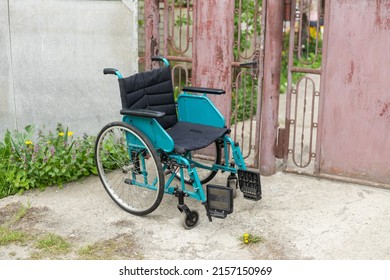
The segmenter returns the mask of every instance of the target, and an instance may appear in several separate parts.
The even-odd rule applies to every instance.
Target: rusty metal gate
[[[322,40],[324,17],[324,0],[291,0],[291,13],[285,22],[284,35],[284,44],[285,48],[282,63],[282,72],[284,66],[288,73],[284,73],[287,77],[286,85],[281,85],[286,87],[286,93],[280,96],[281,108],[286,108],[285,117],[280,119],[280,123],[285,125],[285,128],[280,129],[284,141],[283,170],[289,171],[312,174],[316,172],[314,164],[317,156],[316,149],[316,145],[318,122],[318,114],[320,91],[321,65],[322,53]]]
[[[264,39],[264,29],[265,25],[263,4],[264,0],[237,0],[233,2],[225,1],[210,3],[191,0],[145,0],[139,4],[145,8],[145,53],[141,59],[145,64],[146,69],[153,67],[147,58],[153,55],[162,55],[168,58],[172,64],[175,94],[180,94],[182,87],[187,85],[200,86],[208,86],[213,83],[203,81],[205,76],[198,72],[205,72],[206,65],[200,65],[208,49],[199,42],[205,27],[213,36],[206,35],[209,40],[218,40],[218,30],[213,30],[213,26],[207,26],[208,22],[201,22],[205,12],[211,15],[221,14],[217,11],[219,5],[229,10],[226,16],[226,21],[231,25],[230,30],[234,31],[229,34],[230,38],[223,38],[223,42],[231,43],[228,50],[220,51],[223,60],[222,64],[229,68],[226,74],[230,76],[225,79],[229,85],[222,85],[226,92],[227,99],[222,100],[211,97],[226,118],[232,129],[232,136],[240,145],[248,166],[257,168],[259,155],[260,127],[260,94],[262,86]],[[208,46],[213,46],[212,42],[207,42]]]
[[[385,132],[388,126],[389,99],[387,93],[388,79],[384,78],[386,71],[378,72],[370,60],[386,66],[389,58],[384,42],[388,41],[388,1],[349,1],[297,0],[270,1],[264,0],[207,1],[185,0],[145,0],[145,42],[143,58],[160,54],[168,57],[173,63],[175,90],[178,95],[183,85],[218,87],[225,89],[226,95],[213,101],[228,120],[235,141],[240,143],[248,165],[259,169],[262,174],[270,175],[276,172],[275,155],[279,160],[284,171],[296,172],[321,176],[343,176],[370,179],[388,183],[388,160],[381,156],[380,149],[388,150]],[[368,137],[361,137],[361,124],[349,126],[351,115],[359,116]],[[361,33],[374,42],[379,42],[381,52],[374,51]],[[360,151],[356,152],[354,147],[345,147],[345,142],[357,140]],[[360,164],[362,152],[367,146],[371,147],[364,154],[364,164]],[[335,46],[345,46],[341,58]],[[362,56],[368,46],[371,51],[369,57]],[[381,145],[368,145],[365,138]],[[377,99],[369,99],[372,90]],[[144,59],[147,68],[151,67],[148,59]],[[377,83],[373,86],[370,82],[374,76]],[[337,128],[343,128],[343,135],[338,134]],[[351,8],[356,14],[349,17]],[[284,90],[285,94],[279,94],[279,89]],[[279,85],[279,75],[282,79]]]
[[[232,118],[234,140],[240,143],[241,148],[248,165],[254,167],[258,167],[258,163],[260,144],[260,119],[261,99],[264,58],[265,12],[264,8],[267,1],[248,1],[240,0],[235,2],[235,40],[234,44],[235,48],[233,67],[233,75]]]

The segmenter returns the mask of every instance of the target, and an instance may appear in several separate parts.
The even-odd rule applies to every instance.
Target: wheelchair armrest
[[[166,114],[163,112],[150,110],[144,109],[123,109],[119,112],[123,115],[134,116],[138,116],[152,118],[159,118],[164,116]]]
[[[185,92],[201,93],[206,94],[214,94],[218,95],[225,94],[225,91],[221,89],[204,88],[200,87],[184,87],[183,90]]]

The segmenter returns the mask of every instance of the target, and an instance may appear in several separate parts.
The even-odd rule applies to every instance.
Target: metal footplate
[[[240,189],[244,196],[244,198],[257,201],[261,199],[262,198],[261,185],[260,178],[260,174],[257,172],[245,170],[238,170],[238,175],[239,185]]]
[[[230,215],[233,211],[233,189],[225,186],[214,185],[210,184],[207,187],[207,202],[206,207],[208,214],[210,222],[212,217],[219,218],[226,218],[229,213]]]

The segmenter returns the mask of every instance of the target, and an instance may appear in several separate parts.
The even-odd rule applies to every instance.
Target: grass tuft
[[[15,230],[13,230],[9,228],[4,226],[0,226],[0,246],[3,246],[15,243],[24,243],[26,240],[28,236],[27,234],[21,231]]]
[[[53,255],[55,256],[68,253],[70,250],[71,246],[69,242],[68,242],[62,237],[53,233],[50,233],[40,238],[36,241],[36,248],[42,250],[42,252],[49,255]]]
[[[134,242],[131,236],[123,234],[121,234],[112,239],[100,241],[82,248],[78,252],[79,259],[86,260],[109,260],[121,258],[132,259],[138,260],[144,258],[140,254],[135,251],[136,247]]]

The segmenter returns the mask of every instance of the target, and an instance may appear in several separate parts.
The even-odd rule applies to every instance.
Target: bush
[[[8,130],[5,135],[3,142],[0,142],[0,198],[19,193],[29,189],[36,188],[43,189],[48,186],[56,185],[61,186],[65,183],[76,180],[82,177],[97,173],[96,167],[94,161],[94,152],[93,152],[95,137],[85,135],[82,137],[75,138],[72,132],[67,129],[64,129],[60,123],[56,129],[56,133],[50,131],[45,134],[40,130],[34,141],[34,126],[28,125],[23,132],[16,132],[12,134]]]
[[[257,102],[258,94],[257,81],[254,81],[253,77],[248,72],[241,76],[237,81],[240,85],[238,90],[233,90],[232,95],[232,103],[231,120],[231,124],[233,124],[250,119],[252,117],[256,116],[257,108]]]
[[[294,52],[293,61],[293,66],[301,68],[316,69],[321,68],[322,60],[322,38],[319,38],[318,43],[317,56],[315,44],[317,33],[310,33],[310,42],[313,42],[306,46],[306,51],[302,49],[302,55],[306,57],[302,62],[297,56],[296,52]],[[281,63],[280,88],[280,94],[286,93],[287,89],[288,81],[288,67],[289,43],[290,31],[286,31],[284,34],[283,45],[282,59]],[[305,73],[299,72],[292,72],[292,83],[295,84],[301,78],[305,76]]]

